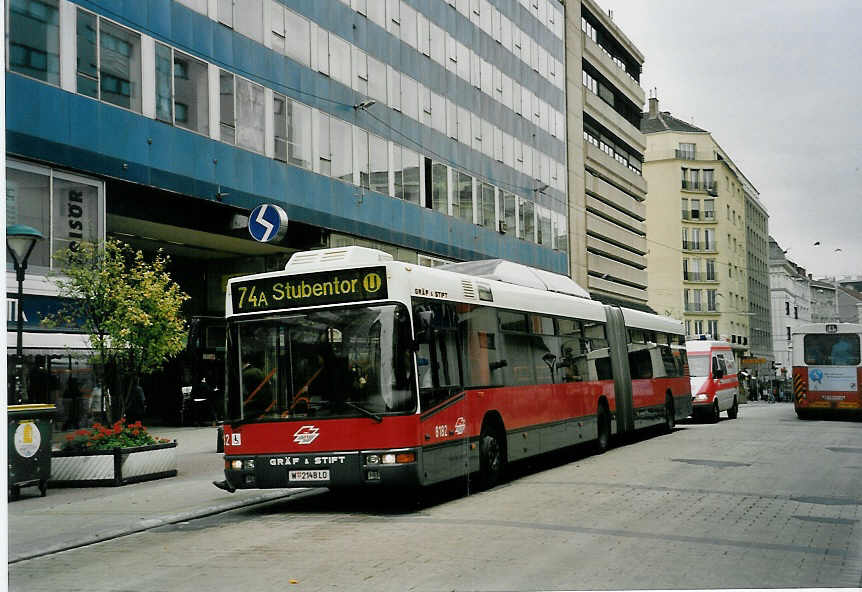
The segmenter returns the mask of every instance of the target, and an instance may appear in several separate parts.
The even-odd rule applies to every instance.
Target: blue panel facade
[[[8,153],[95,175],[116,178],[213,201],[217,191],[225,193],[224,203],[249,209],[262,202],[280,202],[292,220],[454,259],[504,258],[567,274],[568,263],[566,254],[409,203],[318,174],[73,93],[7,71],[7,149]],[[372,115],[352,108],[364,96],[328,77],[283,56],[171,0],[80,0],[76,4],[217,66],[439,161],[466,171],[557,212],[566,212],[565,194],[550,188],[546,194],[534,191],[535,180],[384,105]],[[284,5],[455,102],[517,138],[533,137],[542,150],[557,161],[566,162],[565,143],[525,118],[511,116],[505,107],[340,2],[285,0]],[[409,4],[461,41],[535,90],[551,107],[565,111],[565,93],[506,51],[488,35],[442,1],[410,0]],[[563,40],[540,33],[541,24],[515,0],[498,0],[495,5],[537,39],[550,55],[564,59]]]

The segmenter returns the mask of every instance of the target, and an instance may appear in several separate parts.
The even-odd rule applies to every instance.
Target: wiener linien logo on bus
[[[270,277],[238,282],[233,285],[232,298],[235,312],[243,312],[253,310],[265,310],[371,299],[386,298],[385,268],[344,270],[284,277]]]
[[[299,428],[294,434],[294,442],[301,445],[311,444],[319,435],[319,427],[312,425],[306,425]]]

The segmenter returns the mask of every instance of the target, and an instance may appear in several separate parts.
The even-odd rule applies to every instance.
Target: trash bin
[[[21,487],[38,485],[42,497],[46,495],[47,483],[51,476],[51,457],[53,434],[53,426],[56,409],[54,405],[45,404],[8,405],[8,491],[10,499],[18,499]]]

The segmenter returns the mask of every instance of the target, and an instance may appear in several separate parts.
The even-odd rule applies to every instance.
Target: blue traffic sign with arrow
[[[281,240],[286,234],[288,223],[288,218],[286,212],[279,206],[271,204],[262,204],[253,209],[249,217],[248,226],[250,235],[257,241],[262,242],[275,242]]]

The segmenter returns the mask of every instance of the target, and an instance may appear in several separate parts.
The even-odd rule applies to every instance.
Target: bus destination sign
[[[385,266],[372,268],[344,269],[334,271],[297,275],[269,277],[236,282],[232,284],[232,304],[234,313],[244,313],[322,305],[384,299],[388,297]]]

